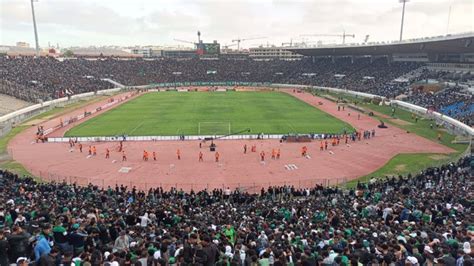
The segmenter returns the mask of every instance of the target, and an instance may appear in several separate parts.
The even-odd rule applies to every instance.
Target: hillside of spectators
[[[446,88],[438,92],[433,93],[414,90],[406,100],[417,105],[432,109],[454,118],[458,119],[470,125],[474,122],[474,99],[472,94],[468,92],[464,92],[461,87],[456,86]]]
[[[201,60],[197,59],[183,60],[168,59],[154,60],[117,60],[113,59],[97,60],[75,59],[61,61],[51,58],[8,58],[2,57],[0,61],[3,69],[1,78],[2,82],[2,92],[25,100],[55,98],[69,90],[78,93],[109,88],[109,84],[99,79],[104,78],[110,78],[125,85],[143,85],[152,83],[182,81],[243,81],[306,84],[367,90],[385,83],[420,65],[416,63],[397,63],[388,64],[386,59],[378,59],[371,63],[368,58],[356,59],[353,63],[348,59],[338,59],[334,64],[329,58],[313,61],[309,59],[298,61],[283,61],[225,60]],[[372,82],[364,83],[364,76],[373,76]],[[342,74],[347,76],[339,80],[333,76],[337,74]],[[174,76],[172,72],[182,72],[180,76]],[[210,75],[207,71],[216,71]],[[312,73],[315,75],[303,75]]]
[[[424,69],[417,78],[412,80],[413,85],[405,84],[396,84],[400,87],[405,88],[403,93],[409,96],[405,101],[434,110],[459,120],[469,125],[474,124],[474,101],[473,94],[459,84],[465,83],[473,78],[471,74],[465,73],[438,71],[432,71]],[[434,91],[419,89],[417,88],[423,88],[424,84],[430,85],[435,84],[441,88],[440,90]]]
[[[110,83],[100,80],[100,77],[91,75],[91,72],[86,67],[69,60],[62,62],[50,57],[42,57],[38,58],[28,57],[8,58],[4,57],[0,57],[0,93],[6,94],[26,101],[35,103],[42,101],[63,97],[69,94],[75,94],[105,89],[112,87]]]
[[[470,93],[461,93],[458,87],[447,89],[439,93],[427,93],[410,90],[410,82],[432,79],[441,82],[451,81],[458,82],[472,79],[472,75],[455,73],[424,71],[416,78],[406,83],[393,82],[397,78],[418,68],[423,64],[411,62],[388,62],[386,57],[372,60],[368,58],[338,58],[333,62],[331,58],[304,59],[296,61],[282,61],[278,60],[266,61],[224,59],[217,60],[191,59],[184,60],[168,59],[145,60],[141,59],[131,60],[122,60],[107,58],[100,58],[96,60],[84,59],[72,59],[61,61],[48,57],[34,58],[30,57],[16,58],[1,57],[0,62],[2,69],[0,79],[0,92],[30,102],[37,102],[79,93],[111,88],[111,84],[100,79],[109,78],[125,85],[143,85],[162,82],[205,81],[228,81],[261,82],[312,85],[340,88],[370,93],[392,98],[404,94],[409,95],[408,101],[429,108],[439,111],[469,123],[474,120],[474,104]],[[173,72],[180,72],[180,75],[173,75]]]
[[[296,189],[292,187],[271,187],[256,194],[226,190],[201,191],[188,193],[178,190],[164,191],[158,188],[145,192],[119,187],[102,190],[91,185],[87,187],[54,183],[39,183],[30,178],[22,178],[4,171],[0,172],[0,264],[37,262],[42,265],[288,265],[474,265],[472,247],[474,234],[472,205],[473,199],[469,158],[465,158],[456,163],[428,169],[413,177],[388,177],[357,185],[356,189],[349,190],[319,186],[305,189]]]

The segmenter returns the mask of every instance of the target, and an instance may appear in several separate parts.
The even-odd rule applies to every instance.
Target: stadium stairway
[[[115,81],[108,78],[104,78],[100,80],[106,81],[120,88],[124,88],[126,86],[120,83]]]
[[[423,73],[426,68],[425,66],[422,66],[409,72],[404,74],[401,76],[395,79],[396,80],[417,80]]]

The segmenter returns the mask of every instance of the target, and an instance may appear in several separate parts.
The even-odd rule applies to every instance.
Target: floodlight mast
[[[34,5],[33,3],[38,1],[36,0],[31,0],[31,4],[32,14],[34,30],[35,39],[36,49],[36,56],[39,56],[39,43],[37,29],[36,21],[35,16]]]
[[[400,43],[402,40],[403,32],[404,22],[405,6],[406,2],[409,2],[409,0],[399,0],[400,3],[403,3],[402,13],[401,22],[400,37],[400,41],[399,39]]]

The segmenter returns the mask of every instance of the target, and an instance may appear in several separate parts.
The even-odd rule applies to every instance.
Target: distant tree
[[[66,50],[63,54],[64,57],[73,57],[74,55],[73,51],[71,50]]]

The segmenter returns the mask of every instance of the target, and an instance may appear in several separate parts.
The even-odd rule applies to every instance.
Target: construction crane
[[[178,39],[172,39],[175,41],[184,43],[193,44],[191,45],[196,46],[196,43],[190,41]]]
[[[282,46],[289,45],[289,47],[292,47],[293,45],[293,39],[290,39],[290,42],[284,42],[283,41]]]
[[[364,43],[367,43],[368,39],[369,39],[370,35],[366,35],[365,40],[364,38]]]
[[[343,34],[310,34],[300,35],[301,37],[308,36],[314,37],[316,36],[333,37],[342,37],[342,44],[345,44],[345,41],[346,37],[350,37],[355,38],[355,34],[346,34],[344,31]]]
[[[233,43],[235,44],[229,44],[221,46],[224,48],[222,49],[228,49],[228,48],[236,45],[238,44]]]
[[[316,43],[316,41],[306,41],[305,38],[302,38],[300,42],[295,41],[292,39],[290,39],[290,42],[284,42],[282,43],[282,47],[289,45],[289,47],[306,47],[308,43],[309,44],[312,43]]]
[[[244,38],[240,39],[240,38],[232,40],[232,42],[237,42],[237,50],[240,50],[240,42],[250,40],[264,39],[268,37],[256,37],[254,38]]]

